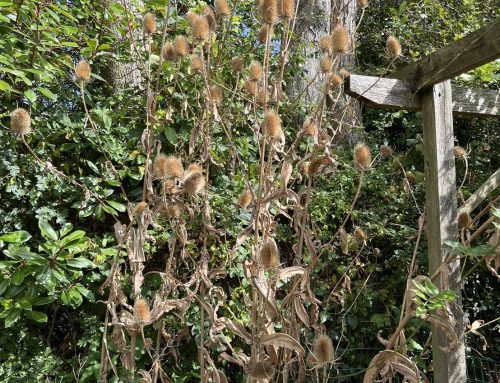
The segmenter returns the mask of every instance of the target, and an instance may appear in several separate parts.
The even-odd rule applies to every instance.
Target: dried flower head
[[[309,176],[313,176],[317,173],[318,173],[320,169],[325,163],[325,158],[324,156],[320,156],[313,159],[309,164],[307,173]]]
[[[393,154],[393,152],[392,148],[388,145],[381,145],[379,149],[380,154],[385,158],[391,158]]]
[[[11,129],[13,133],[22,136],[29,134],[31,131],[31,118],[28,112],[23,108],[16,108],[11,114]]]
[[[348,51],[349,47],[349,36],[348,32],[346,28],[340,25],[339,25],[334,28],[334,29],[332,33],[332,47],[335,52],[344,53]]]
[[[189,45],[188,41],[186,37],[182,35],[177,35],[174,40],[173,47],[175,56],[178,58],[184,58],[187,54],[189,50]]]
[[[201,165],[196,164],[191,164],[187,169],[184,175],[184,190],[186,193],[194,195],[202,192],[205,186],[205,179],[202,173]]]
[[[395,36],[391,35],[387,38],[386,47],[386,52],[388,56],[390,59],[394,59],[402,55],[402,48],[399,40]]]
[[[239,73],[243,71],[244,65],[243,61],[241,58],[237,57],[231,61],[231,67],[233,72],[235,73]]]
[[[163,188],[165,193],[168,194],[173,194],[177,192],[177,185],[175,179],[166,179],[163,183]]]
[[[209,36],[210,30],[209,23],[206,17],[198,15],[194,15],[192,18],[191,31],[193,39],[196,43],[201,43],[207,40]]]
[[[134,303],[134,317],[137,322],[141,323],[145,323],[149,321],[150,317],[150,310],[148,302],[144,299],[140,298],[137,298]]]
[[[343,68],[339,71],[339,74],[344,80],[350,76],[350,72],[347,70]]]
[[[258,36],[258,40],[263,44],[265,44],[269,38],[270,41],[271,40],[273,36],[273,26],[268,24],[264,24],[259,31]]]
[[[354,162],[356,167],[361,170],[366,170],[370,168],[371,164],[371,153],[369,148],[366,144],[358,143],[354,149]]]
[[[252,378],[260,380],[264,380],[266,381],[270,379],[274,376],[274,371],[275,369],[273,365],[267,362],[256,362],[252,364],[248,370],[248,373]]]
[[[163,48],[162,52],[164,60],[169,61],[174,61],[175,59],[175,54],[173,45],[169,42],[167,42],[163,47]]]
[[[334,350],[331,338],[326,335],[319,335],[315,340],[313,346],[313,354],[316,359],[319,363],[327,363],[332,361],[334,354]]]
[[[90,79],[91,73],[91,68],[89,64],[86,60],[81,60],[76,64],[75,68],[75,72],[76,80],[79,82],[87,83]]]
[[[272,238],[264,242],[261,247],[259,253],[259,260],[262,266],[267,270],[271,269],[275,269],[279,266],[280,260],[280,256],[278,248],[276,242]]]
[[[262,76],[262,67],[260,63],[256,61],[252,61],[252,62],[249,67],[249,72],[250,80],[255,82],[260,80]]]
[[[269,101],[269,97],[268,93],[265,88],[260,88],[256,100],[257,104],[261,106],[265,106],[268,102]]]
[[[312,118],[308,118],[304,121],[303,126],[304,133],[306,136],[313,137],[316,135],[317,131],[317,126],[315,120],[311,119]]]
[[[182,163],[179,158],[172,156],[167,156],[163,154],[159,154],[155,159],[153,166],[153,172],[156,178],[161,179],[174,178],[178,178],[182,176],[183,172],[183,168]]]
[[[358,6],[362,9],[366,8],[369,4],[370,1],[368,0],[357,0]]]
[[[149,13],[147,13],[144,17],[143,19],[144,31],[149,34],[152,34],[156,32],[157,27],[155,17],[153,14]]]
[[[215,9],[215,13],[218,19],[219,18],[223,18],[230,15],[231,11],[229,6],[227,0],[215,0],[214,3]]]
[[[210,97],[212,100],[216,105],[220,105],[222,103],[224,94],[223,95],[223,90],[220,86],[216,85],[211,85],[209,89]]]
[[[237,205],[242,208],[245,209],[251,204],[252,200],[252,195],[251,191],[247,190],[240,195]]]
[[[358,227],[357,227],[354,232],[354,236],[357,241],[359,242],[363,242],[367,240],[367,236],[365,231]]]
[[[204,8],[202,12],[203,15],[206,19],[208,23],[209,27],[210,30],[214,30],[214,29],[216,25],[216,19],[214,11],[211,6],[208,6]]]
[[[137,204],[134,210],[135,215],[138,216],[141,214],[148,205],[148,203],[144,201],[142,201]]]
[[[328,73],[332,70],[333,66],[333,62],[331,58],[327,56],[328,57],[325,57],[321,60],[320,67],[322,73]]]
[[[325,35],[321,37],[319,41],[319,47],[321,52],[323,53],[327,53],[332,51],[332,37],[329,35]]]
[[[245,83],[245,89],[246,91],[252,98],[256,96],[257,92],[257,86],[256,82],[249,80],[248,79]]]
[[[265,115],[263,124],[264,128],[265,135],[269,138],[274,140],[279,138],[282,132],[281,127],[281,123],[280,119],[278,115],[275,111],[270,110]]]
[[[172,219],[176,219],[180,217],[181,215],[181,209],[179,205],[177,204],[169,204],[166,208],[166,214],[168,218]]]
[[[191,58],[191,67],[194,73],[202,73],[203,71],[203,63],[201,57],[197,55],[192,55]]]
[[[285,20],[289,20],[293,18],[295,11],[295,7],[294,0],[281,0],[279,4],[279,16]]]
[[[263,22],[269,24],[273,24],[277,21],[278,13],[277,4],[277,0],[262,0],[260,4],[260,15]]]
[[[193,25],[196,17],[198,16],[197,14],[190,11],[185,15],[185,19],[188,21],[190,27],[192,28]]]
[[[453,152],[456,158],[464,158],[467,156],[467,152],[463,147],[459,146],[454,146],[453,148]]]
[[[458,225],[459,229],[464,229],[469,227],[472,223],[472,219],[469,213],[465,211],[462,211],[458,216]]]
[[[332,73],[329,80],[330,80],[330,85],[335,88],[343,84],[344,80],[340,75],[336,73]]]

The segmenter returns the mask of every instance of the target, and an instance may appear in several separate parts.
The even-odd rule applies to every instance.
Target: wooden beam
[[[351,74],[346,82],[344,89],[347,94],[374,107],[380,108],[413,110],[414,111],[421,110],[421,100],[419,95],[411,91],[410,83],[406,81],[388,78]],[[500,118],[500,91],[457,87],[452,87],[453,109],[454,114],[483,117],[491,117]]]
[[[470,214],[475,208],[480,205],[485,198],[492,192],[500,187],[500,167],[494,174],[473,193],[467,200],[464,205],[459,208],[459,213],[466,212]]]
[[[399,69],[388,77],[406,80],[410,82],[413,91],[419,91],[430,87],[445,80],[453,78],[470,70],[497,59],[500,57],[500,18],[461,39],[454,42],[444,47],[413,63],[407,65]]]
[[[429,272],[431,276],[442,264],[448,255],[443,243],[448,240],[454,241],[458,237],[455,160],[453,150],[454,143],[452,109],[452,97],[450,80],[436,85],[421,93],[422,105],[426,196],[426,233],[428,244]],[[458,349],[451,352],[444,352],[441,347],[448,347],[448,339],[445,332],[437,326],[432,325],[432,343],[434,374],[434,382],[466,382],[466,369],[464,339],[463,314],[461,307],[460,261],[458,260],[441,269],[442,271],[435,281],[440,290],[449,289],[454,291],[458,297],[451,307],[451,311],[457,324],[455,328],[458,339]]]

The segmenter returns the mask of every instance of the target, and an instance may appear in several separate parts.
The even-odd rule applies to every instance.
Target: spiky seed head
[[[203,71],[203,62],[200,56],[196,55],[192,55],[191,58],[191,67],[194,73],[202,73]]]
[[[173,47],[175,56],[178,58],[184,58],[187,54],[189,50],[189,45],[188,41],[186,37],[182,35],[177,35],[174,40]]]
[[[394,59],[402,55],[402,48],[399,39],[392,35],[391,35],[387,38],[386,45],[386,52],[388,56],[390,59]]]
[[[183,168],[181,160],[179,158],[172,156],[167,156],[163,154],[159,154],[155,159],[153,166],[153,173],[157,179],[163,179],[178,178],[182,176],[183,172]]]
[[[201,43],[207,40],[209,36],[210,30],[209,23],[206,16],[195,15],[192,17],[191,32],[193,39],[196,43]]]
[[[369,4],[370,1],[368,0],[357,0],[358,6],[362,9],[366,8]]]
[[[240,196],[237,205],[242,208],[245,209],[251,204],[252,200],[252,194],[249,190],[245,190]]]
[[[344,53],[348,51],[349,47],[349,36],[348,32],[346,28],[340,25],[339,25],[334,28],[334,29],[332,33],[332,45],[333,51],[341,53]]]
[[[148,13],[144,16],[143,20],[144,30],[147,34],[152,34],[156,32],[157,27],[155,17],[152,13]]]
[[[190,27],[192,28],[196,17],[198,16],[197,14],[190,11],[185,15],[185,18],[188,22]]]
[[[331,338],[326,335],[319,335],[315,340],[313,346],[313,352],[314,356],[318,362],[323,363],[327,363],[332,361],[334,354],[334,350]]]
[[[264,242],[261,247],[259,253],[259,260],[261,264],[266,270],[275,269],[279,266],[280,261],[280,257],[279,250],[275,241],[271,238]]]
[[[224,94],[223,95],[223,90],[220,86],[216,85],[211,85],[209,89],[210,97],[212,100],[216,105],[220,105],[222,103]]]
[[[260,13],[262,21],[267,24],[272,24],[276,23],[278,17],[277,0],[262,0],[260,6]]]
[[[269,138],[274,140],[279,138],[282,132],[281,127],[281,123],[280,119],[278,115],[275,111],[269,110],[266,114],[264,118],[264,129],[265,135]]]
[[[231,67],[233,72],[235,73],[239,73],[243,71],[244,65],[243,61],[241,58],[237,57],[231,61]]]
[[[256,82],[249,80],[248,79],[245,83],[245,89],[248,95],[252,97],[252,98],[256,96],[257,92],[257,86]]]
[[[209,27],[210,30],[214,30],[216,25],[216,19],[215,14],[212,8],[213,7],[208,6],[203,9],[202,13],[206,19],[208,23]]]
[[[166,209],[166,214],[168,218],[172,219],[176,219],[180,217],[181,215],[181,209],[179,205],[177,204],[169,204]]]
[[[249,67],[249,72],[250,80],[256,82],[260,80],[262,76],[262,67],[260,63],[256,61],[252,61]]]
[[[354,236],[357,241],[359,242],[363,242],[367,240],[367,235],[365,231],[358,227],[357,227],[354,232]]]
[[[339,74],[335,73],[333,73],[330,77],[330,85],[335,88],[343,84],[344,80]]]
[[[456,158],[465,158],[467,154],[466,150],[463,147],[459,146],[454,146],[453,151],[454,154]]]
[[[339,74],[344,80],[350,76],[350,72],[347,70],[343,68],[339,71]]]
[[[322,59],[320,64],[320,68],[323,74],[324,73],[328,73],[332,70],[333,66],[333,62],[331,58],[327,56]]]
[[[306,176],[309,174],[309,162],[302,162],[300,166],[300,171],[301,175]]]
[[[201,166],[197,164],[190,164],[184,175],[184,190],[186,193],[194,195],[202,192],[205,186],[205,179],[202,173]]]
[[[304,133],[306,136],[313,137],[316,135],[317,131],[317,126],[315,121],[313,120],[315,119],[308,118],[304,121],[303,126]]]
[[[89,64],[86,60],[81,60],[76,64],[75,69],[75,76],[77,81],[80,82],[86,83],[90,80],[91,72],[91,68]]]
[[[366,144],[358,143],[354,149],[354,161],[356,168],[360,169],[361,170],[366,170],[370,168],[371,164],[371,153],[369,148]]]
[[[294,0],[281,0],[279,4],[279,16],[285,20],[289,20],[293,18],[295,11],[295,7]]]
[[[186,172],[199,173],[201,174],[202,172],[202,168],[199,164],[195,163],[191,163],[186,170]]]
[[[175,179],[166,179],[163,183],[163,188],[165,193],[168,194],[173,194],[177,192],[177,188]]]
[[[263,44],[265,44],[267,40],[267,39],[271,40],[273,36],[273,29],[272,25],[266,24],[264,24],[259,31],[258,36],[258,40]]]
[[[145,299],[141,298],[137,298],[134,303],[134,317],[137,322],[141,323],[145,323],[149,321],[150,317],[150,311],[149,304]]]
[[[28,112],[23,108],[16,108],[11,114],[11,129],[14,134],[22,136],[29,134],[31,131],[31,118]]]
[[[260,380],[267,380],[271,379],[274,375],[274,370],[275,370],[273,365],[267,362],[255,362],[250,367],[248,371],[248,373],[252,378]]]
[[[321,52],[324,53],[328,53],[332,51],[332,44],[333,46],[332,40],[332,36],[329,35],[325,35],[321,37],[319,41],[319,47]]]
[[[464,211],[458,215],[458,225],[459,229],[463,229],[467,228],[472,224],[472,220],[470,215],[468,212]]]
[[[169,61],[174,61],[175,59],[175,52],[172,43],[168,42],[163,46],[163,48],[162,52],[164,60]]]
[[[325,158],[322,156],[316,158],[311,161],[308,167],[308,173],[306,173],[310,176],[314,176],[317,172],[318,173],[321,167],[325,162]]]
[[[261,106],[265,106],[269,100],[269,97],[268,92],[266,92],[265,88],[261,88],[258,93],[256,100],[257,104]]]
[[[229,6],[227,0],[215,0],[214,4],[215,8],[215,13],[218,19],[219,18],[223,18],[230,15],[231,11]]]
[[[144,201],[142,201],[137,204],[134,210],[135,215],[138,216],[141,214],[148,205],[148,203]]]
[[[388,145],[381,145],[379,149],[380,154],[385,158],[391,158],[393,154],[393,152],[392,148]]]

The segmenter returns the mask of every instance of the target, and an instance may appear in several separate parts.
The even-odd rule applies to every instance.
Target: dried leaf
[[[272,345],[285,348],[290,349],[296,352],[300,356],[305,355],[305,351],[298,341],[286,334],[282,333],[276,333],[274,334],[266,334],[262,335],[261,340],[261,345]]]

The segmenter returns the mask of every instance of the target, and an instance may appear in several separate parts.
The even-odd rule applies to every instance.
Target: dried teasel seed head
[[[216,19],[215,14],[212,8],[213,7],[208,6],[204,8],[202,12],[203,15],[206,19],[208,23],[209,27],[210,30],[214,30],[216,25]]]
[[[189,49],[189,45],[188,41],[186,37],[182,35],[177,35],[174,40],[173,44],[173,48],[175,56],[178,58],[184,58],[188,53]]]
[[[223,90],[220,86],[216,85],[211,85],[209,89],[210,97],[212,100],[216,105],[220,105],[222,103],[224,94],[223,95]]]
[[[454,146],[453,148],[453,152],[456,158],[464,158],[467,156],[467,152],[466,151],[463,147],[459,146]]]
[[[75,69],[75,76],[77,81],[80,82],[86,83],[90,80],[91,72],[91,68],[89,64],[86,60],[81,60],[76,64]]]
[[[179,158],[172,156],[167,156],[163,154],[159,154],[155,159],[153,166],[153,172],[156,178],[161,179],[174,178],[178,178],[182,176],[183,172],[183,168],[181,160]]]
[[[314,176],[317,172],[318,173],[322,165],[325,163],[324,158],[323,156],[315,158],[311,161],[308,167],[308,172],[306,173],[310,176]]]
[[[249,67],[249,72],[250,80],[256,82],[260,80],[262,76],[262,67],[260,63],[256,61],[252,61],[252,62]]]
[[[371,153],[369,147],[366,145],[361,143],[356,145],[354,149],[354,161],[356,168],[360,169],[361,170],[366,170],[370,168],[371,164]]]
[[[391,158],[393,154],[393,152],[392,148],[388,145],[381,145],[379,149],[380,154],[385,158]]]
[[[386,45],[386,52],[388,56],[390,59],[394,59],[402,55],[402,48],[399,40],[395,36],[391,35],[387,38]]]
[[[271,364],[267,362],[254,362],[250,368],[249,367],[248,373],[252,378],[260,380],[266,380],[271,379],[274,375],[274,369],[275,371],[274,365]]]
[[[245,89],[248,95],[252,96],[250,97],[255,97],[257,93],[257,86],[256,82],[249,80],[248,79],[245,83]]]
[[[333,51],[341,53],[344,53],[348,51],[349,47],[349,36],[348,32],[346,28],[340,25],[338,25],[333,29],[332,34],[332,45]]]
[[[329,57],[325,57],[321,60],[320,67],[322,73],[328,73],[332,70],[333,66],[333,62],[331,58]]]
[[[285,20],[289,20],[293,18],[295,11],[295,7],[294,0],[281,0],[278,6],[279,16]]]
[[[203,62],[200,56],[196,55],[192,55],[191,58],[191,67],[194,73],[202,73],[203,71]]]
[[[265,89],[263,88],[261,88],[258,93],[256,100],[257,104],[261,106],[265,106],[269,100],[269,96]]]
[[[177,188],[175,179],[166,179],[163,183],[163,188],[165,193],[168,194],[173,194],[177,192]]]
[[[276,23],[278,16],[277,0],[262,0],[260,6],[260,15],[263,22],[267,24],[272,24]]]
[[[264,24],[259,31],[258,36],[258,40],[263,44],[265,44],[267,40],[267,39],[271,40],[273,36],[273,29],[272,25],[266,24]]]
[[[236,73],[240,73],[243,71],[244,65],[243,61],[241,58],[237,57],[231,61],[231,67],[233,72]]]
[[[263,124],[264,128],[264,132],[267,137],[274,140],[279,138],[282,132],[280,119],[278,115],[275,111],[270,110],[265,115]]]
[[[245,209],[251,204],[252,200],[252,195],[251,191],[247,190],[240,195],[237,205],[242,208]]]
[[[259,260],[261,264],[266,270],[275,269],[279,266],[280,261],[280,257],[279,250],[275,241],[271,238],[262,244],[259,253]]]
[[[141,323],[145,323],[149,321],[150,317],[150,311],[149,304],[146,300],[141,298],[137,298],[134,303],[134,317],[137,322]]]
[[[137,204],[134,210],[135,215],[138,216],[141,214],[148,205],[148,203],[144,201],[142,201]]]
[[[358,6],[362,9],[366,8],[369,4],[370,1],[368,0],[357,0]]]
[[[313,354],[316,359],[319,363],[327,363],[332,361],[334,354],[334,350],[331,338],[326,335],[319,335],[315,340],[313,346]]]
[[[328,53],[332,51],[332,37],[329,35],[325,35],[321,37],[319,41],[319,47],[321,52],[324,53]]]
[[[329,78],[330,84],[332,87],[337,87],[343,84],[344,79],[338,74],[337,73],[333,73]]]
[[[365,231],[358,227],[357,227],[354,232],[354,236],[357,241],[359,242],[363,242],[367,240],[367,235]]]
[[[347,70],[343,68],[339,71],[339,74],[344,80],[350,76],[350,72]]]
[[[175,53],[173,45],[169,42],[168,42],[163,46],[162,53],[164,60],[169,61],[174,61],[175,59]]]
[[[469,227],[472,223],[472,219],[469,213],[465,211],[462,211],[458,216],[458,225],[459,229],[464,229]]]
[[[197,14],[190,11],[185,16],[185,18],[188,22],[190,27],[192,28],[193,25],[195,20],[198,15]]]
[[[205,186],[205,179],[202,173],[201,165],[196,164],[191,164],[187,169],[184,175],[184,190],[186,193],[194,195],[202,192]]]
[[[191,32],[193,40],[197,43],[202,43],[208,39],[210,31],[209,23],[207,17],[197,15],[192,16]]]
[[[316,122],[312,119],[310,118],[308,118],[304,121],[303,126],[304,133],[306,136],[313,137],[316,135],[318,129],[317,128]]]
[[[218,19],[219,18],[223,18],[230,15],[231,11],[229,6],[227,0],[215,0],[214,3],[215,9],[215,13]]]
[[[11,129],[14,134],[22,136],[29,134],[31,131],[31,118],[28,112],[23,108],[16,108],[11,114]]]
[[[144,16],[143,21],[144,31],[149,34],[152,34],[156,32],[157,27],[155,17],[152,13],[148,13]]]
[[[166,208],[166,213],[167,217],[171,219],[175,219],[180,218],[181,214],[181,209],[179,205],[177,204],[169,204]]]

